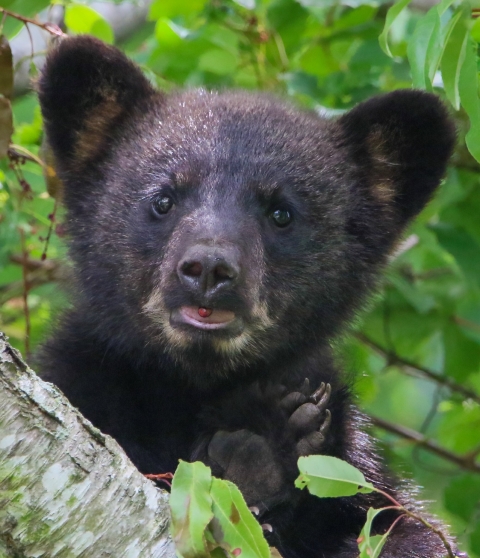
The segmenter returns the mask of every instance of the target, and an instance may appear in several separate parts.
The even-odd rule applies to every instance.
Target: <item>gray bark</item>
[[[140,474],[116,442],[96,429],[74,408],[57,388],[41,380],[22,360],[20,354],[9,346],[4,335],[0,332],[0,558],[22,558],[31,557],[54,558],[99,558],[103,557],[126,558],[174,558],[173,544],[169,536],[168,494],[157,488]]]

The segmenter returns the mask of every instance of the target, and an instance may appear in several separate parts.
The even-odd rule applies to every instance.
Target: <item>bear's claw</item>
[[[324,444],[326,435],[331,423],[331,414],[327,407],[331,394],[331,384],[322,382],[317,390],[309,396],[304,395],[301,391],[292,392],[283,398],[280,404],[282,409],[291,415],[288,420],[288,424],[296,438],[299,438],[296,445],[298,455],[308,455],[314,453],[319,453]],[[309,385],[306,379],[301,389]]]

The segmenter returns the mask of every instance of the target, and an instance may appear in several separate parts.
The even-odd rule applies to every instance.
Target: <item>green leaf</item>
[[[480,43],[480,18],[477,18],[471,28],[470,33],[472,38],[478,43]]]
[[[444,14],[444,12],[457,0],[442,0],[438,5],[436,9],[438,10],[440,16]]]
[[[302,54],[300,61],[301,68],[310,74],[321,77],[327,76],[339,69],[338,65],[332,56],[330,50],[320,45],[313,45]]]
[[[340,30],[358,26],[366,23],[372,20],[378,11],[378,7],[370,5],[362,5],[357,8],[348,11],[333,23],[333,30],[337,31]]]
[[[461,69],[458,88],[461,104],[467,113],[470,121],[470,126],[465,138],[468,149],[475,159],[480,162],[480,101],[478,93],[478,76],[476,46],[472,38],[467,33],[464,62]]]
[[[460,229],[444,225],[431,226],[435,232],[441,245],[453,256],[464,273],[465,277],[474,285],[480,285],[480,245],[466,232]]]
[[[441,220],[452,224],[465,230],[480,244],[480,219],[478,218],[480,214],[480,188],[475,188],[469,193],[467,198],[456,203],[453,199],[453,203],[445,204],[445,208],[441,215]]]
[[[306,486],[311,494],[320,497],[333,497],[350,496],[360,493],[368,493],[374,490],[373,485],[365,480],[363,473],[350,464],[335,457],[315,455],[314,456],[300,457],[298,461],[298,467],[301,473],[294,483],[296,487],[302,489]]]
[[[172,24],[173,23],[166,19],[159,19],[156,24],[155,29],[155,37],[159,44],[162,50],[167,50],[174,49],[179,46],[182,42],[182,37],[177,33]]]
[[[443,332],[445,356],[445,363],[444,368],[447,375],[461,382],[462,382],[472,374],[480,371],[480,344],[467,337],[462,331],[459,326],[453,323],[448,323]]]
[[[396,273],[390,273],[388,276],[389,281],[405,298],[419,313],[423,314],[428,312],[436,306],[436,301],[434,297],[428,294],[427,294],[411,283],[404,277]]]
[[[85,5],[71,4],[66,6],[65,19],[65,24],[70,31],[80,34],[90,34],[110,44],[114,43],[114,33],[109,23],[104,19],[102,15],[90,7]]]
[[[465,335],[476,342],[480,344],[480,292],[472,289],[468,291],[466,295],[462,298],[457,307],[457,323],[460,327]]]
[[[216,543],[224,549],[229,557],[241,556],[241,558],[270,558],[270,549],[263,535],[262,528],[249,510],[242,495],[237,487],[229,481],[213,478],[211,490],[211,495],[213,502],[213,511],[214,517],[210,524],[210,531]]]
[[[447,97],[457,111],[460,107],[460,100],[459,85],[461,69],[465,59],[467,47],[469,40],[468,26],[469,10],[464,6],[460,6],[452,18],[450,25],[451,31],[447,32],[448,36],[441,62],[441,69],[444,86]]]
[[[176,0],[155,0],[151,5],[148,17],[151,20],[156,20],[162,18],[170,19],[179,16],[186,16],[200,12],[205,7],[206,0],[184,0],[180,1]]]
[[[383,535],[379,535],[371,536],[371,530],[373,521],[377,515],[383,511],[383,509],[377,509],[369,508],[367,512],[367,519],[363,528],[357,541],[358,543],[360,554],[359,558],[378,558],[388,537],[388,532]]]
[[[444,497],[446,508],[452,513],[463,519],[468,523],[470,519],[474,517],[474,512],[480,502],[480,476],[470,473],[465,473],[451,480],[445,490]]]
[[[408,44],[407,52],[412,74],[413,86],[421,89],[432,90],[432,80],[439,62],[441,53],[441,29],[440,16],[436,7],[434,7],[423,17],[418,21],[413,34]]]
[[[478,446],[478,424],[480,424],[480,406],[475,405],[464,404],[462,405],[453,405],[451,409],[444,412],[440,415],[438,423],[438,441],[448,449],[459,454],[464,454],[474,451]]]
[[[296,71],[298,72],[291,72],[281,75],[281,79],[286,81],[287,86],[287,90],[290,95],[294,95],[299,94],[308,96],[314,98],[318,95],[319,90],[316,76],[304,72]]]
[[[388,35],[391,28],[393,24],[402,11],[407,7],[411,0],[400,0],[392,6],[388,11],[386,16],[384,29],[383,30],[379,37],[379,42],[382,49],[389,57],[393,57],[388,42]]]
[[[267,11],[267,17],[270,27],[276,31],[280,36],[287,55],[289,56],[300,48],[301,44],[300,39],[304,34],[309,15],[308,11],[301,5],[303,3],[293,0],[275,0],[269,3]]]
[[[236,56],[230,52],[218,49],[212,49],[202,54],[199,60],[199,68],[204,71],[208,71],[220,75],[226,75],[234,72],[236,68],[238,61]]]
[[[171,520],[171,534],[176,546],[177,554],[183,558],[209,557],[205,535],[205,531],[213,516],[212,507],[212,498],[210,494],[212,483],[212,478],[210,469],[200,462],[190,463],[180,461],[172,482],[172,488],[170,498]]]
[[[474,527],[473,531],[470,534],[470,545],[472,552],[474,552],[478,555],[480,555],[480,522],[478,522]]]
[[[361,551],[359,558],[378,558],[388,537],[388,533],[383,535],[379,535],[371,536],[368,541],[368,546],[366,545],[362,547],[358,546]]]
[[[203,28],[202,36],[208,41],[214,45],[235,55],[238,53],[239,35],[231,30],[218,25],[210,25]]]

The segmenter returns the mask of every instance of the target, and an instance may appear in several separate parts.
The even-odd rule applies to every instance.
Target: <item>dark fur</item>
[[[72,309],[68,311],[54,337],[44,346],[40,356],[44,377],[56,383],[96,426],[115,437],[143,473],[173,472],[179,459],[203,459],[219,474],[238,481],[250,504],[266,504],[262,521],[273,524],[271,540],[285,558],[329,557],[350,558],[357,555],[356,541],[368,506],[386,504],[372,495],[325,501],[294,490],[297,436],[280,406],[281,396],[298,389],[307,377],[313,390],[323,381],[333,385],[329,408],[333,419],[320,452],[344,458],[364,471],[367,478],[417,509],[407,489],[390,480],[365,433],[365,420],[352,404],[343,376],[333,363],[329,343],[363,303],[387,257],[408,221],[420,211],[440,182],[453,146],[455,132],[443,106],[432,94],[402,90],[364,102],[337,121],[329,121],[269,97],[238,92],[220,94],[195,91],[165,95],[152,89],[139,70],[116,50],[86,36],[66,40],[50,54],[38,86],[47,134],[63,184],[71,255],[77,272]],[[201,294],[189,290],[178,280],[177,265],[188,249],[198,243],[235,253],[240,269],[234,288]],[[420,525],[402,518],[382,554],[385,558],[439,558],[446,553],[439,539]],[[229,309],[242,319],[243,332],[202,332],[170,325],[170,312],[183,305]],[[150,204],[158,191],[174,192],[175,207],[160,219],[153,217]],[[289,228],[276,228],[268,214],[277,206],[287,206],[295,217]],[[237,446],[232,442],[240,429],[258,435]],[[384,512],[375,527],[381,533],[395,517]],[[220,448],[213,448],[211,440],[220,431]],[[271,479],[280,479],[273,488],[261,492]]]

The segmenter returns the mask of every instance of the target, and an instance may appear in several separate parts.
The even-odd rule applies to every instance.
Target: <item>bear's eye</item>
[[[153,198],[151,206],[154,214],[160,216],[158,215],[163,215],[169,212],[173,205],[173,199],[169,195],[163,194]]]
[[[270,213],[271,218],[276,226],[282,228],[288,226],[291,222],[293,218],[291,212],[287,209],[277,209]]]

